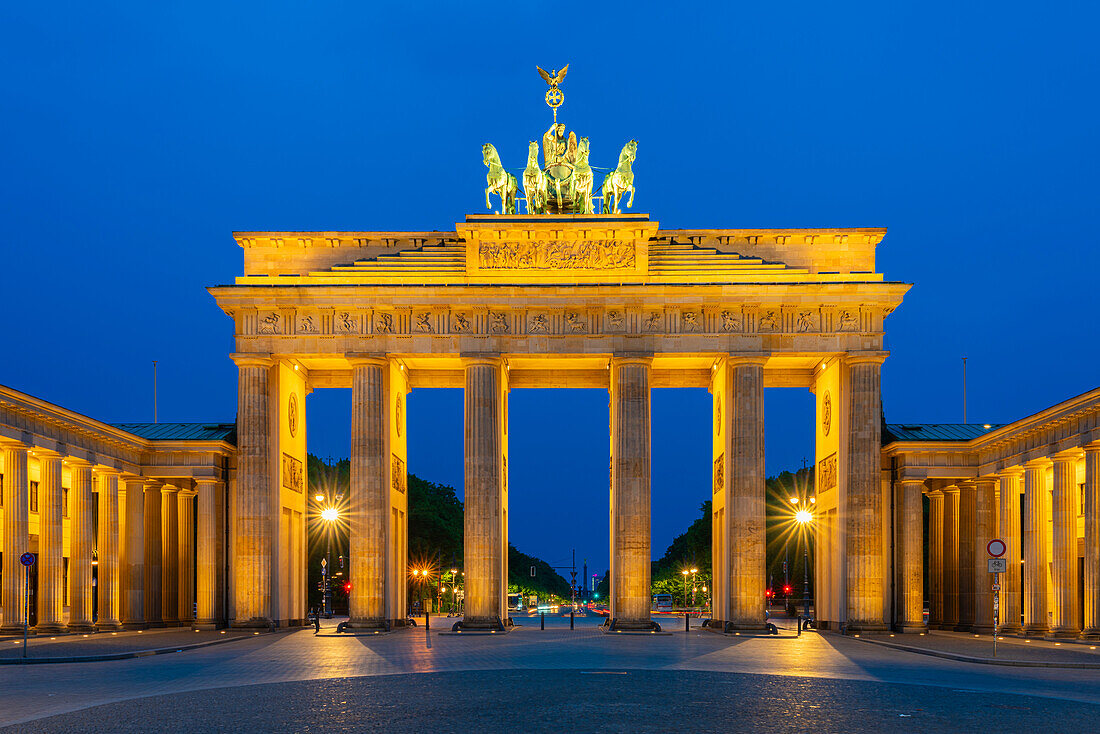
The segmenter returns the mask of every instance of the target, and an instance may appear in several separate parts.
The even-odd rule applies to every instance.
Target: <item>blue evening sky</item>
[[[969,411],[972,421],[1010,422],[1100,383],[1097,313],[1097,10],[1091,3],[925,3],[786,3],[775,13],[730,3],[590,4],[573,11],[558,3],[132,3],[5,3],[0,10],[0,199],[4,333],[0,382],[106,421],[151,420],[151,360],[159,360],[162,421],[233,421],[237,401],[231,324],[203,288],[232,281],[242,264],[231,230],[446,230],[483,204],[480,144],[493,141],[509,168],[523,168],[527,141],[540,135],[550,120],[535,67],[570,67],[561,119],[592,142],[594,165],[610,166],[626,139],[638,139],[635,208],[669,227],[887,226],[878,261],[887,278],[916,284],[888,322],[884,399],[889,421],[961,422],[961,356],[969,356]],[[600,391],[515,391],[512,396],[511,537],[520,548],[555,562],[575,548],[598,571],[607,566],[607,395]],[[706,392],[660,390],[653,397],[653,550],[658,557],[709,495],[709,398]],[[423,390],[409,396],[410,470],[428,479],[462,487],[462,404],[459,390]],[[812,453],[812,401],[804,390],[768,390],[766,421],[768,473],[796,467]],[[349,396],[345,391],[317,391],[307,403],[311,450],[323,457],[348,454]]]

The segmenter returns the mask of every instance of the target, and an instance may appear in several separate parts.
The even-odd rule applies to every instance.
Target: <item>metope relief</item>
[[[781,319],[781,315],[779,311],[775,309],[770,309],[762,312],[759,322],[759,331],[764,332],[774,332],[780,330]]]
[[[545,334],[549,332],[549,318],[544,314],[536,314],[531,317],[528,328],[528,333],[539,334]]]
[[[335,332],[348,334],[357,332],[357,320],[355,315],[347,311],[337,312],[334,322]]]
[[[382,334],[390,334],[394,332],[394,319],[393,314],[384,312],[382,313],[377,313],[375,317],[375,332]]]
[[[729,333],[742,331],[742,322],[739,315],[731,311],[724,311],[720,313],[721,327],[721,331]]]
[[[455,333],[469,333],[470,331],[471,323],[468,316],[462,313],[454,313],[452,317],[451,327],[451,331]]]
[[[417,316],[415,327],[418,332],[425,333],[433,333],[434,329],[431,320],[431,314],[427,313],[424,313]]]
[[[502,334],[509,333],[510,329],[508,321],[508,314],[503,312],[490,312],[489,316],[490,318],[489,329],[491,334]]]
[[[575,241],[485,242],[479,243],[478,266],[483,269],[554,269],[569,270],[584,269],[601,270],[635,268],[636,259],[634,243],[616,240],[602,241]]]
[[[816,315],[811,311],[802,311],[798,313],[796,323],[796,330],[800,333],[804,333],[813,331],[817,331],[816,320]]]
[[[315,315],[300,315],[297,322],[297,332],[301,334],[315,334],[320,332]]]
[[[837,327],[837,332],[854,332],[859,330],[859,315],[857,311],[849,310],[842,310],[839,315]]]
[[[692,311],[685,311],[681,313],[681,331],[687,333],[699,332],[699,313]]]
[[[610,331],[623,331],[625,324],[625,317],[623,311],[612,310],[607,312],[606,318],[607,326]]]
[[[269,313],[259,320],[257,334],[280,334],[280,315],[277,313]]]
[[[643,324],[644,331],[649,332],[655,332],[660,331],[663,312],[651,312],[645,316]]]
[[[838,479],[837,474],[837,454],[834,453],[821,460],[818,469],[818,477],[817,492],[827,491],[836,487]]]
[[[574,312],[566,313],[565,319],[566,325],[570,333],[581,333],[587,331],[587,323],[581,314]]]

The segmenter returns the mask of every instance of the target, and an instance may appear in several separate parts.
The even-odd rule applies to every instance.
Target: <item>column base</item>
[[[146,628],[165,628],[166,624],[162,621],[158,620],[153,620],[146,623]]]
[[[956,624],[952,629],[952,631],[959,632],[972,632],[974,625],[968,623],[966,624]]]
[[[93,623],[85,622],[79,623],[69,623],[68,628],[69,632],[76,633],[91,633],[96,631],[96,627]]]
[[[21,624],[5,624],[0,627],[0,634],[22,634],[24,629],[24,625],[20,623]]]
[[[654,631],[661,631],[660,624],[649,619],[641,620],[635,620],[620,618],[611,618],[608,623],[607,631],[611,632],[624,631],[643,631],[647,632]]]
[[[41,623],[31,629],[38,635],[46,634],[62,634],[67,632],[68,628],[66,624],[59,622],[51,622],[49,623]]]
[[[1023,630],[1023,635],[1026,637],[1046,637],[1050,635],[1050,628],[1046,626],[1025,626]]]
[[[370,618],[363,617],[349,619],[345,626],[346,629],[365,630],[382,630],[389,631],[391,628],[391,622],[383,618]]]
[[[845,634],[873,632],[885,632],[889,629],[886,624],[879,622],[875,622],[849,621],[845,628]]]
[[[994,631],[994,627],[991,625],[973,625],[969,631],[974,634],[991,635]],[[1000,634],[1000,631],[997,632]]]
[[[202,631],[218,630],[219,626],[216,620],[210,619],[203,619],[201,620],[197,620],[191,624],[191,628],[194,630],[204,630]]]
[[[235,628],[266,629],[272,628],[276,625],[270,618],[252,618],[251,619],[241,620],[236,619],[231,622],[230,627]]]
[[[1055,628],[1050,635],[1054,638],[1063,639],[1076,639],[1081,635],[1080,630],[1072,628]]]
[[[95,626],[96,631],[107,632],[118,631],[122,629],[122,625],[116,621],[108,621],[104,622],[97,622]]]
[[[1000,626],[998,629],[1000,635],[1013,635],[1013,636],[1022,634],[1022,628],[1017,625],[1015,626]]]
[[[150,626],[143,621],[128,621],[121,624],[123,630],[142,630],[146,629]]]
[[[1090,628],[1083,631],[1081,635],[1081,639],[1088,640],[1100,640],[1100,628]]]
[[[916,623],[905,622],[899,623],[895,626],[895,632],[904,634],[922,633],[927,631],[927,627],[922,623]]]
[[[453,624],[453,631],[505,631],[505,625],[500,617],[476,618],[465,618]]]

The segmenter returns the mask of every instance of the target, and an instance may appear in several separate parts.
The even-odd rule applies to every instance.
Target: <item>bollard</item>
[[[685,632],[690,632],[690,618],[689,614],[685,611]]]
[[[540,615],[540,630],[545,630],[545,612],[541,612]]]
[[[425,628],[426,630],[430,629],[430,611],[426,610],[425,611]]]
[[[574,610],[571,609],[570,616],[570,629],[574,631]]]
[[[797,636],[801,637],[802,629],[802,617],[800,614],[797,618]]]

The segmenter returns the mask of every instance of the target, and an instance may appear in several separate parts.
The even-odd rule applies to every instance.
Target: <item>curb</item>
[[[54,664],[96,662],[131,659],[187,651],[215,645],[230,643],[261,636],[284,633],[292,630],[288,629],[275,632],[264,632],[259,635],[243,635],[176,646],[124,652],[81,656],[48,657],[32,658],[0,658],[0,665]]]
[[[968,656],[959,654],[909,646],[878,640],[874,640],[863,638],[847,637],[857,641],[913,653],[952,660],[976,664],[995,665],[1015,667],[1055,668],[1078,669],[1091,669],[1100,670],[1100,663],[1066,662],[1062,663],[1038,661],[1006,660]]]

